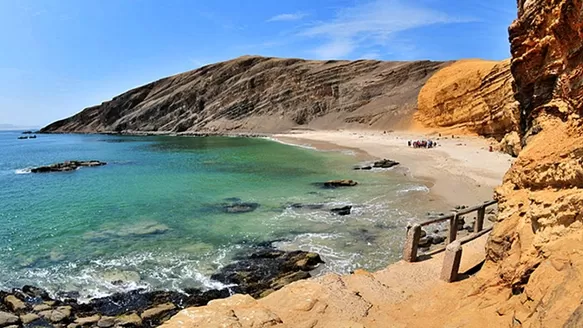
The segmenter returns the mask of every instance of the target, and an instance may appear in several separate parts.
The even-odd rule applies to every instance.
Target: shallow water
[[[17,140],[19,132],[0,132],[0,249],[0,290],[32,284],[52,291],[79,291],[83,299],[135,288],[180,290],[189,287],[215,288],[221,285],[207,278],[218,268],[230,262],[236,253],[250,249],[258,243],[277,240],[276,245],[285,250],[299,249],[319,252],[327,262],[322,271],[346,273],[357,268],[375,270],[399,259],[406,223],[422,220],[428,211],[447,209],[446,205],[430,199],[427,187],[406,177],[402,168],[389,170],[353,171],[352,167],[359,160],[345,152],[323,152],[281,144],[263,139],[216,137],[199,138],[183,137],[147,137],[84,135],[40,135],[34,140]],[[82,169],[65,173],[27,174],[27,168],[68,160],[90,160],[107,161],[108,166]],[[355,179],[360,183],[357,187],[331,190],[321,189],[312,183],[341,178]],[[222,205],[238,200],[260,204],[254,212],[234,214],[222,212]],[[330,207],[354,205],[352,215],[342,217],[330,214]],[[323,205],[298,208],[293,203]]]

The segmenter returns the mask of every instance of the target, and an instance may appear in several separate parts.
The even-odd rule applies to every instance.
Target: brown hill
[[[513,80],[510,70],[510,60],[500,62],[479,60],[462,60],[449,65],[432,76],[421,90],[418,99],[418,111],[415,118],[425,127],[438,127],[464,130],[500,140],[508,133],[518,129],[518,105],[513,96],[512,84]]]
[[[267,58],[246,56],[162,79],[129,91],[97,106],[87,108],[78,114],[45,127],[41,132],[104,132],[119,131],[198,132],[223,132],[236,131],[277,132],[300,126],[314,128],[335,128],[350,127],[386,129],[407,126],[417,107],[417,97],[420,89],[434,72],[444,67],[447,63],[426,61],[410,62],[388,62],[364,60],[354,61],[311,61],[295,59]]]

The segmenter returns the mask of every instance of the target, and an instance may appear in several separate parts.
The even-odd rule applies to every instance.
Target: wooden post
[[[448,239],[447,243],[449,244],[455,241],[457,237],[458,225],[458,219],[457,221],[458,213],[454,214],[453,218],[450,219],[450,223]]]
[[[414,262],[417,260],[417,256],[418,246],[421,234],[421,227],[418,223],[408,229],[403,251],[403,259],[408,262]]]
[[[447,245],[444,256],[444,260],[440,278],[447,282],[453,282],[457,280],[459,268],[460,267],[462,252],[462,246],[459,240]]]
[[[477,212],[477,218],[474,227],[474,232],[477,233],[483,230],[484,219],[485,217],[486,207],[485,205],[481,207],[480,207]]]

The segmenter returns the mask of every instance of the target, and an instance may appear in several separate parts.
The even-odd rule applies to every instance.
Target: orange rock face
[[[460,129],[501,140],[507,133],[518,130],[519,114],[518,105],[514,98],[512,86],[513,79],[510,70],[510,60],[500,62],[479,60],[460,60],[440,70],[431,77],[421,90],[418,99],[418,111],[415,118],[418,122],[427,127],[440,127]]]
[[[524,148],[497,191],[501,211],[488,245],[488,267],[481,276],[511,289],[513,294],[501,307],[499,314],[511,316],[525,327],[583,327],[583,224],[583,121],[580,117],[583,106],[583,0],[519,0],[519,17],[509,29],[513,57],[511,67],[516,85],[516,97],[520,102],[520,134]]]

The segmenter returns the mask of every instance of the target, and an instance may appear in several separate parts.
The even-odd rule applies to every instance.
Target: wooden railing
[[[418,259],[417,255],[419,242],[421,235],[422,227],[432,224],[449,221],[448,237],[447,239],[446,246],[457,240],[458,226],[458,218],[462,216],[473,212],[477,212],[477,217],[473,228],[473,234],[470,238],[464,239],[464,242],[474,239],[480,236],[484,229],[484,221],[486,212],[486,208],[497,203],[497,201],[493,200],[476,206],[464,209],[458,210],[449,214],[438,217],[438,218],[426,221],[419,224],[415,224],[407,229],[407,236],[403,251],[403,260],[410,262],[414,262]]]

